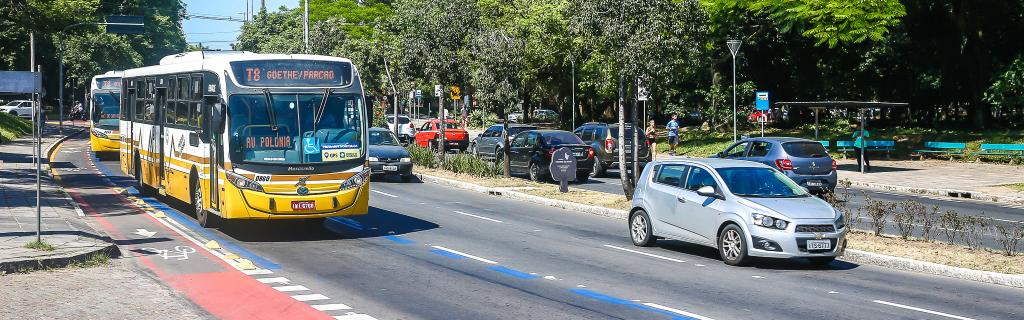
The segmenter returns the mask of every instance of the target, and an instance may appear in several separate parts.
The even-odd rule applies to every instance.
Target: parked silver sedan
[[[807,258],[814,264],[827,265],[844,252],[846,230],[844,217],[826,202],[809,194],[805,189],[774,168],[756,162],[722,159],[690,159],[676,158],[653,162],[644,169],[636,187],[628,224],[633,243],[638,246],[650,246],[659,238],[670,238],[718,248],[723,261],[730,265],[743,265],[750,262],[752,256],[775,258]]]

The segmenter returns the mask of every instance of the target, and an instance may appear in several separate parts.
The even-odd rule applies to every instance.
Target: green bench
[[[891,152],[895,151],[895,140],[868,140],[866,147],[866,151],[885,151],[887,159],[891,157]],[[836,141],[837,151],[842,152],[844,158],[846,158],[846,152],[854,152],[854,141]]]
[[[923,149],[914,150],[913,152],[916,153],[922,161],[926,154],[930,154],[945,155],[950,157],[950,160],[953,160],[954,156],[962,156],[966,154],[966,143],[954,142],[944,142],[928,141],[923,144]]]
[[[830,147],[830,141],[819,141],[826,150]]]
[[[990,156],[1024,157],[1024,144],[981,144],[978,152],[974,152],[973,155],[977,157]]]

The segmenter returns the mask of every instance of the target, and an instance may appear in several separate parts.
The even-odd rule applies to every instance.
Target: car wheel
[[[820,267],[826,267],[830,265],[836,258],[837,257],[813,257],[811,258],[807,258],[809,262],[813,265]]]
[[[595,159],[593,166],[593,169],[590,174],[591,177],[599,178],[604,176],[606,171],[601,161]]]
[[[580,174],[578,173],[576,177],[576,182],[579,183],[586,183],[588,182],[590,177],[589,173],[584,174]]]
[[[496,166],[497,165],[503,165],[504,157],[504,151],[500,149],[496,149],[494,157]]]
[[[17,116],[21,116],[15,111],[10,111],[9,114],[10,114],[17,117]]]
[[[653,230],[650,222],[650,218],[644,210],[638,210],[630,217],[629,226],[632,243],[636,246],[641,246],[645,247],[655,245],[656,239],[653,235]]]
[[[531,163],[529,167],[529,179],[535,182],[543,182],[544,179],[541,174],[541,170],[539,166],[535,163]]]
[[[198,223],[203,227],[208,228],[215,228],[219,223],[219,217],[211,213],[204,208],[203,207],[203,198],[202,189],[198,186],[198,181],[193,181],[191,188],[193,209]]]
[[[469,144],[469,148],[471,155],[478,158],[479,157],[479,153],[476,146],[476,142]]]
[[[736,266],[742,266],[749,262],[749,257],[747,253],[747,248],[743,232],[737,225],[731,224],[724,228],[718,238],[718,245],[721,257],[726,264]]]

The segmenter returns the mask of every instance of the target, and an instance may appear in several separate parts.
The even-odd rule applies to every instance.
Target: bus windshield
[[[99,128],[111,130],[117,130],[119,127],[120,105],[120,93],[94,93],[93,97],[94,101],[93,120],[95,126]]]
[[[269,95],[272,107],[267,108],[268,94],[237,94],[230,97],[228,103],[228,115],[230,140],[230,155],[233,162],[244,162],[266,164],[320,163],[356,159],[363,155],[362,136],[362,103],[360,95],[350,94],[333,94],[322,104],[324,93],[273,93]]]

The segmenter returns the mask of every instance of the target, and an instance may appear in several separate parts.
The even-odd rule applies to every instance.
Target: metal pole
[[[863,109],[860,109],[861,122],[860,129],[861,139],[863,142],[863,146],[860,147],[860,172],[863,173],[865,172],[866,156],[867,148],[867,142],[863,136],[863,131],[865,127],[865,115]]]
[[[816,109],[818,108],[814,109],[815,115],[815,140],[818,140],[819,138],[819,113],[820,109]]]
[[[309,53],[309,12],[308,7],[309,1],[305,0],[304,11],[303,21],[304,29],[304,53]]]
[[[575,83],[575,68],[574,59],[571,59],[572,69],[571,71],[572,75],[572,82],[571,80],[572,88],[572,100],[571,104],[572,120],[572,127],[574,131],[576,127],[576,116],[575,112],[576,108]]]
[[[386,59],[384,59],[384,63],[387,76],[390,84],[394,93],[394,104],[393,108],[394,112],[394,133],[397,137],[399,134],[399,122],[398,115],[399,111],[398,102],[398,92],[395,86],[389,70],[389,67]]]
[[[63,43],[61,42],[59,46],[58,52],[59,68],[59,82],[58,97],[59,127],[59,133],[63,135],[63,124],[64,102],[63,90],[64,88],[64,74],[63,70],[64,68],[62,51]]]
[[[40,105],[38,102],[38,89],[32,95],[32,112],[33,134],[33,141],[35,145],[33,149],[34,159],[36,166],[36,208],[37,220],[36,241],[41,243],[41,171],[40,146],[41,142],[40,138],[41,134],[40,124],[41,122]],[[30,71],[34,72],[38,72],[38,67],[35,63],[34,33],[30,33]]]
[[[733,103],[734,107],[733,118],[733,130],[734,128],[733,142],[736,142],[738,133],[737,124],[737,105],[736,96],[737,98],[736,89],[736,58],[734,53],[732,56],[733,67],[732,65],[733,77]]]

